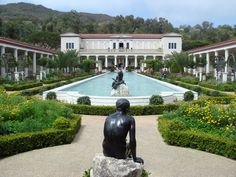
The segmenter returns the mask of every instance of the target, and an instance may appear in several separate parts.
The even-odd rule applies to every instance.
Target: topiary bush
[[[46,99],[49,100],[56,100],[57,97],[55,92],[48,92],[46,96]]]
[[[77,100],[77,104],[90,105],[91,105],[91,102],[89,97],[87,96],[81,96],[83,97],[79,97]]]
[[[188,91],[184,93],[184,101],[192,101],[194,98],[194,96],[193,92],[189,91]]]
[[[60,117],[58,118],[54,121],[53,126],[55,129],[64,129],[62,130],[70,128],[70,121],[67,119],[63,117]]]
[[[158,95],[152,95],[152,96],[149,101],[149,104],[152,105],[159,105],[164,103],[164,101],[162,97]]]

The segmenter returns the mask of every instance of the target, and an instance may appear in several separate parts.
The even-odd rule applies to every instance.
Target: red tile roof
[[[27,43],[12,39],[4,37],[1,37],[0,35],[0,43],[8,44],[11,45],[25,48],[39,51],[43,52],[52,53],[52,54],[56,52],[55,51],[50,49],[45,48],[36,46],[31,44]]]
[[[230,39],[232,40],[228,40],[221,42],[217,43],[208,45],[201,47],[189,50],[190,51],[186,51],[189,53],[202,52],[203,52],[207,50],[215,49],[225,47],[232,45],[235,45],[236,43],[236,39]]]

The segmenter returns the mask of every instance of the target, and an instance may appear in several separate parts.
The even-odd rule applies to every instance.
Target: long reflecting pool
[[[164,85],[160,82],[155,81],[142,76],[137,74],[133,72],[125,72],[124,75],[123,79],[128,87],[129,89],[130,96],[149,96],[155,94],[159,94],[162,92],[175,92],[179,90],[170,86]],[[111,86],[114,78],[116,77],[117,73],[112,72],[99,77],[88,80],[82,83],[79,83],[75,85],[74,85],[61,90],[64,91],[71,91],[78,92],[83,95],[96,96],[110,96],[112,88]]]
[[[77,99],[82,96],[89,96],[91,100],[92,105],[115,105],[116,100],[121,97],[112,97],[111,94],[113,78],[116,78],[117,73],[113,72],[110,72],[80,81],[73,83],[47,91],[43,93],[43,98],[45,99],[47,92],[56,92],[57,96],[57,99],[63,101],[63,102],[76,103]],[[149,104],[149,98],[153,95],[160,95],[164,98],[164,103],[174,103],[172,102],[183,100],[183,96],[187,89],[168,83],[132,72],[125,72],[123,79],[128,87],[130,95],[126,97],[130,101],[131,105],[145,105]],[[197,93],[193,91],[194,95],[194,98],[197,99]]]

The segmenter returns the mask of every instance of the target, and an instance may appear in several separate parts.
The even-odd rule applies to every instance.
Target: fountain
[[[121,69],[118,72],[118,76],[117,74],[116,79],[113,78],[112,88],[113,88],[111,92],[111,96],[129,96],[129,92],[128,87],[125,83],[123,79],[123,73]]]

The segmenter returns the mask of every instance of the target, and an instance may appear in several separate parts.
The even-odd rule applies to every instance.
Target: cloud
[[[236,24],[235,20],[236,18],[236,10],[233,9],[236,7],[236,0],[200,0],[196,1],[184,0],[168,0],[170,1],[162,0],[65,0],[19,0],[21,1],[28,2],[36,4],[41,4],[45,6],[56,10],[65,11],[76,10],[79,12],[98,13],[102,13],[114,16],[119,15],[130,15],[139,16],[145,18],[156,18],[163,17],[169,20],[174,26],[178,26],[182,24],[188,24],[193,25],[201,23],[204,21],[208,21],[212,22],[216,25],[224,24],[228,24],[232,25]],[[20,2],[16,0],[0,0],[0,3],[3,4],[11,2]]]

